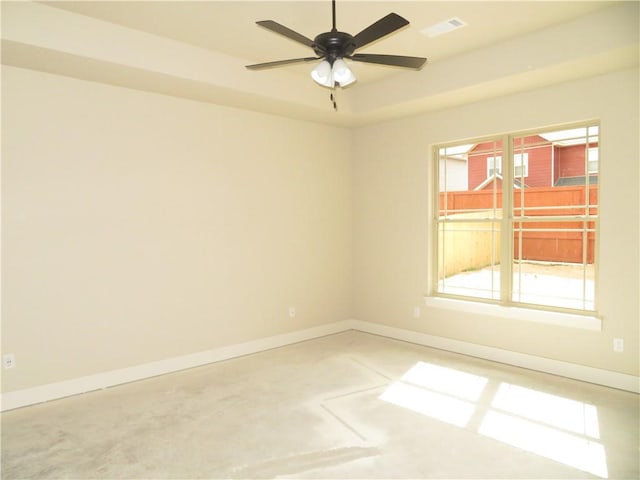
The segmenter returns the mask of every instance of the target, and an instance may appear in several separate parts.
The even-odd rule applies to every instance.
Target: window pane
[[[513,189],[514,217],[522,217],[546,215],[551,216],[574,215],[597,215],[598,151],[598,127],[582,128],[556,131],[517,137],[513,139],[514,159],[514,182]]]
[[[513,301],[518,302],[575,309],[594,310],[595,289],[593,248],[595,241],[595,227],[594,222],[579,221],[565,222],[552,221],[548,222],[529,222],[515,222],[514,230]]]
[[[438,247],[438,272],[437,287],[439,293],[443,293],[493,299],[498,299],[500,294],[499,268],[500,248],[499,220],[502,215],[502,178],[500,174],[502,166],[502,140],[492,140],[476,144],[465,144],[439,148],[439,202],[437,243]]]
[[[500,248],[500,225],[496,222],[476,221],[478,222],[444,222],[439,224],[438,239],[439,248],[438,265],[438,292],[443,293],[491,299],[500,299],[500,274],[499,270]]]
[[[519,302],[594,311],[595,288],[594,283],[595,238],[598,204],[597,170],[593,171],[593,162],[598,160],[598,128],[594,126],[546,132],[513,138],[514,160],[517,174],[518,156],[528,157],[528,176],[515,176],[513,185],[514,241],[513,289],[512,301]]]

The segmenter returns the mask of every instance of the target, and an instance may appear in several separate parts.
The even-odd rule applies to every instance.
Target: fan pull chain
[[[330,94],[330,100],[332,103],[334,111],[338,111],[337,103],[336,98],[333,91]]]

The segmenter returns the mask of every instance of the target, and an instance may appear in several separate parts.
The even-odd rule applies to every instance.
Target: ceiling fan
[[[343,59],[348,59],[354,61],[420,70],[426,62],[427,58],[406,56],[360,53],[353,53],[357,50],[383,37],[392,33],[409,24],[407,20],[395,13],[391,13],[372,24],[354,36],[336,29],[336,13],[335,0],[332,0],[332,31],[318,34],[313,40],[272,20],[256,21],[257,24],[313,49],[316,56],[260,63],[246,66],[248,70],[260,70],[292,64],[322,60],[311,72],[312,78],[319,84],[333,89],[337,86],[344,87],[357,80]]]

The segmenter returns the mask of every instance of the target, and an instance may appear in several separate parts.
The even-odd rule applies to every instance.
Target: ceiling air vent
[[[420,31],[425,35],[430,38],[436,37],[436,36],[444,34],[463,27],[468,24],[456,16],[447,20],[423,29]]]

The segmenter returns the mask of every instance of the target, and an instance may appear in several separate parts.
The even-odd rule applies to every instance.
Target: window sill
[[[425,297],[425,305],[429,307],[453,310],[477,314],[553,325],[567,327],[596,331],[602,331],[602,323],[601,319],[593,315],[587,315],[531,309],[520,307],[498,305],[472,301],[431,296]]]

